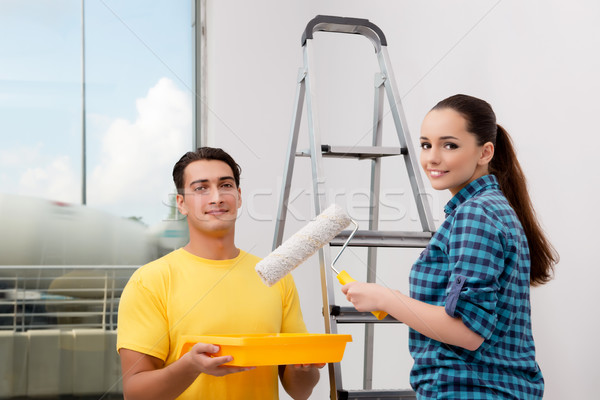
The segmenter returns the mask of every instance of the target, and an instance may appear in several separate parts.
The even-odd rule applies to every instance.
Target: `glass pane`
[[[135,268],[187,242],[187,225],[174,213],[171,171],[174,163],[192,146],[193,50],[192,2],[188,0],[67,1],[5,0],[0,2],[0,102],[0,355],[0,382],[0,399],[38,397],[121,398],[120,365],[115,349],[117,309],[122,288]],[[87,174],[83,180],[84,155]],[[86,204],[81,204],[85,186]]]
[[[192,102],[193,98],[191,2],[187,0],[135,1],[86,2],[86,48],[88,160],[88,205],[126,217],[140,217],[145,224],[154,225],[169,215],[169,209],[164,205],[173,186],[171,175],[173,165],[183,153],[192,147]]]
[[[80,120],[81,116],[80,51],[80,7],[74,2],[60,2],[56,5],[48,2],[30,1],[8,1],[0,3],[0,65],[0,192],[50,198],[62,201],[79,201],[77,186],[80,168]]]
[[[138,221],[143,228],[129,234],[143,241],[147,232],[165,231],[164,221],[174,218],[172,172],[173,163],[192,145],[192,27],[191,4],[188,0],[144,2],[140,0],[85,2],[85,29],[82,30],[82,2],[64,1],[44,2],[30,0],[0,2],[0,35],[11,40],[0,40],[0,192],[3,217],[19,215],[19,223],[1,224],[0,234],[11,238],[13,247],[21,248],[27,240],[30,248],[40,245],[32,237],[16,239],[7,225],[35,224],[46,220],[42,231],[51,236],[58,215],[67,210],[73,214],[72,225],[61,220],[62,235],[81,231],[83,225],[107,242],[115,243],[106,225],[110,222],[111,230],[132,230],[123,219]],[[19,260],[4,254],[0,259],[0,264],[51,264],[82,263],[75,257],[39,254]],[[88,263],[118,264],[139,263],[154,256],[158,250],[139,258],[139,248],[132,248],[136,255],[127,256],[124,251]],[[82,142],[85,135],[85,164],[87,173],[83,179]],[[87,207],[80,208],[84,183]],[[68,253],[77,252],[74,244],[64,243]],[[24,209],[25,197],[52,202],[33,201]],[[179,234],[168,228],[169,241]],[[64,209],[51,211],[48,207],[62,205]],[[87,245],[77,232],[80,245]],[[35,221],[34,210],[42,217]],[[85,77],[85,97],[81,94]],[[75,220],[81,214],[78,227]]]

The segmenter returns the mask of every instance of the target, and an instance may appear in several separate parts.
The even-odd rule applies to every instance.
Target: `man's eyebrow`
[[[192,181],[190,184],[190,186],[196,184],[209,182],[209,179],[197,179],[199,180]],[[234,181],[235,179],[233,178],[235,177],[229,176],[218,177],[218,181],[225,181],[230,180]]]

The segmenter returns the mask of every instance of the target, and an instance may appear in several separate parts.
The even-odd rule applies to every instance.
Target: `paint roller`
[[[334,204],[326,209],[313,220],[293,235],[257,264],[255,269],[265,284],[272,286],[311,256],[318,250],[328,243],[345,228],[352,223],[355,227],[330,266],[337,275],[337,278],[342,285],[355,281],[344,269],[340,272],[333,266],[358,229],[358,224],[348,216],[342,208]],[[378,319],[382,319],[388,314],[381,311],[374,311],[373,313]]]

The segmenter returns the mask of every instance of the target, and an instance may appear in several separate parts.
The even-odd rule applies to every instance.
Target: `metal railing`
[[[36,329],[58,329],[91,328],[109,330],[115,330],[117,326],[117,317],[119,300],[124,287],[131,275],[139,266],[119,265],[67,266],[0,266],[0,331],[23,332]]]
[[[122,399],[122,387],[120,362],[116,349],[116,332],[119,300],[124,287],[137,266],[96,265],[92,266],[36,266],[0,266],[0,351],[2,355],[0,365],[0,399],[23,399],[44,397],[50,399],[67,398],[88,399]]]

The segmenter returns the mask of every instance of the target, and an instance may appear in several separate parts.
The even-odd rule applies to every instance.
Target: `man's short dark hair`
[[[241,168],[229,154],[220,148],[206,147],[201,147],[194,151],[188,152],[182,156],[173,169],[173,179],[178,193],[183,195],[184,189],[184,170],[190,163],[201,160],[215,160],[222,161],[229,165],[233,172],[233,176],[237,187],[239,188],[240,182]]]

